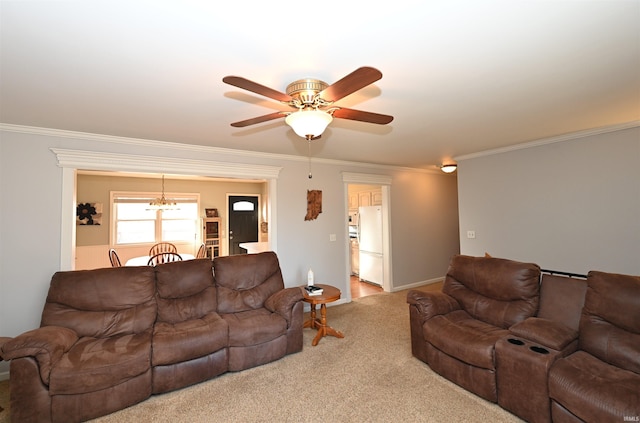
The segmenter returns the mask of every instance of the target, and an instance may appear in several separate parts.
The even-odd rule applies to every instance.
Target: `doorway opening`
[[[385,260],[384,235],[383,213],[383,186],[375,184],[348,184],[347,188],[349,228],[348,232],[349,254],[349,276],[351,297],[353,299],[379,293],[384,291]]]

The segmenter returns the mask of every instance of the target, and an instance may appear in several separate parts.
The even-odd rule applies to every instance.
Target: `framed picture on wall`
[[[82,202],[77,204],[76,211],[76,224],[84,226],[85,225],[101,225],[102,217],[102,203],[94,202],[96,203],[88,203],[90,202],[82,203]]]
[[[217,208],[205,208],[205,213],[207,218],[210,218],[219,217],[218,211]]]

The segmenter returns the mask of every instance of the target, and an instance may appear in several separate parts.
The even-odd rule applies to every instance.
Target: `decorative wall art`
[[[101,225],[102,217],[102,203],[78,203],[76,210],[76,225]]]
[[[216,208],[205,208],[205,213],[207,218],[212,218],[219,217],[218,209]]]
[[[322,190],[307,190],[307,213],[305,217],[305,221],[311,220],[315,220],[322,211]]]

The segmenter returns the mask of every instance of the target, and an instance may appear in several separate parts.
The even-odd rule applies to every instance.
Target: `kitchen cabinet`
[[[359,207],[364,207],[372,205],[371,202],[371,191],[362,191],[358,193],[358,203]]]
[[[207,218],[203,219],[203,232],[204,242],[206,250],[206,257],[212,259],[216,257],[220,256],[220,246],[221,222],[221,218]]]
[[[375,206],[378,205],[382,205],[382,189],[377,189],[379,190],[375,190],[371,191],[371,205]]]
[[[353,239],[350,241],[350,245],[351,255],[350,253],[351,261],[351,275],[353,275],[357,276],[359,273],[359,245],[357,241],[358,240]]]
[[[359,207],[373,206],[382,204],[382,189],[375,189],[373,190],[360,191],[354,194],[349,194],[349,209],[355,210]],[[357,197],[357,202],[354,206],[355,201],[352,197]]]
[[[359,202],[358,193],[349,193],[348,197],[349,205],[349,209],[352,210],[356,210],[359,206]]]

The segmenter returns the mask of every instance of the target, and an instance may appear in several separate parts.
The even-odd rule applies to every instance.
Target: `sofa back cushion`
[[[218,310],[219,314],[228,313],[234,313],[262,308],[266,300],[274,293],[284,289],[284,283],[278,259],[274,252],[265,252],[256,254],[249,254],[221,257],[216,257],[213,262],[215,282],[218,290]]]
[[[563,276],[545,273],[542,277],[540,293],[540,304],[537,317],[546,319],[561,323],[570,328],[576,331],[578,330],[587,287],[587,280],[579,278]]]
[[[443,286],[443,292],[456,299],[464,310],[473,317],[486,323],[505,329],[529,317],[534,316],[538,309],[539,297],[540,269],[538,265],[531,263],[524,263],[505,259],[489,257],[475,257],[460,255],[456,255],[451,260]]]
[[[179,261],[161,264],[154,267],[156,273],[158,314],[158,321],[174,324],[180,322],[201,318],[210,313],[216,311],[217,305],[216,291],[214,283],[212,263],[209,258]]]
[[[150,267],[117,267],[91,270],[63,271],[55,273],[52,278],[41,321],[41,326],[56,325],[72,329],[81,337],[105,338],[114,336],[140,333],[152,327],[156,319],[157,309],[155,297],[155,286],[154,269]]]
[[[587,277],[588,286],[579,331],[579,344],[581,349],[610,364],[640,374],[640,276],[634,276],[591,271]]]

